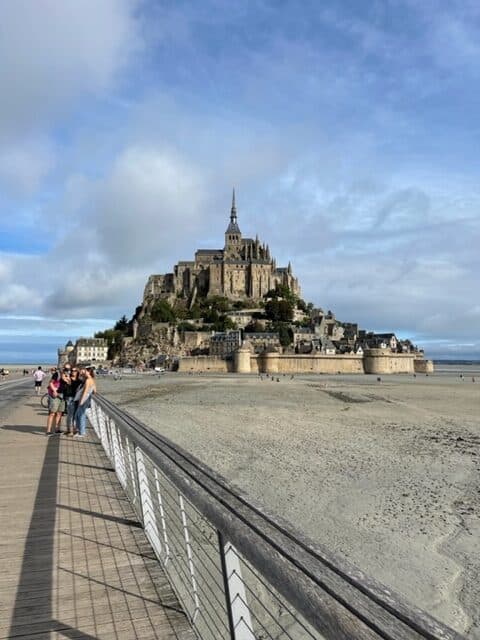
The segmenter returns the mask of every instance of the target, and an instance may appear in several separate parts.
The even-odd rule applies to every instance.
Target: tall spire
[[[235,199],[235,188],[233,188],[232,199],[231,214],[230,218],[232,222],[236,223],[237,221],[237,215]]]
[[[235,189],[233,189],[232,200],[230,219],[230,222],[226,230],[226,234],[234,234],[241,235],[240,229],[239,229],[237,221],[237,213],[235,199]]]

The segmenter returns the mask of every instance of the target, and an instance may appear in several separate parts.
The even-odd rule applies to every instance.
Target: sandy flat
[[[99,380],[100,391],[214,468],[259,501],[287,519],[313,539],[325,545],[471,639],[480,637],[480,371],[471,369],[460,380],[459,373],[448,369],[430,376],[385,376],[380,383],[374,376],[280,376],[279,381],[251,376],[216,376],[168,374],[160,377],[132,376],[115,382],[112,378]]]

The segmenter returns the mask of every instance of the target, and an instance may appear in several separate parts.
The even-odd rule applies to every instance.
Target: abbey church
[[[144,293],[144,300],[148,298],[173,300],[178,297],[186,299],[192,304],[197,297],[222,296],[232,300],[241,300],[245,299],[260,300],[266,293],[277,285],[287,285],[294,294],[300,296],[300,289],[297,278],[293,276],[290,263],[285,267],[277,267],[275,259],[271,256],[269,246],[261,243],[259,239],[243,238],[238,222],[234,190],[229,223],[225,233],[224,249],[197,249],[194,261],[182,261],[175,265],[173,273],[162,275],[150,275]]]

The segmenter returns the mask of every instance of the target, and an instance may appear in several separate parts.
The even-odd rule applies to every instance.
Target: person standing
[[[60,423],[65,406],[60,387],[61,387],[61,383],[58,372],[54,372],[48,386],[48,393],[49,397],[48,404],[48,414],[46,435],[49,436],[54,435],[52,428],[55,422],[55,433],[60,433]]]
[[[43,381],[46,375],[47,374],[43,371],[41,366],[38,366],[37,370],[33,373],[33,377],[35,384],[35,391],[37,396],[40,395]]]
[[[96,393],[96,388],[95,375],[93,367],[86,367],[85,370],[83,386],[79,387],[75,396],[78,400],[78,407],[75,414],[75,420],[77,428],[79,432],[75,437],[84,437],[86,434],[86,410],[90,407],[90,403],[92,394]]]
[[[76,393],[81,384],[78,368],[74,367],[63,374],[65,375],[63,389],[66,408],[66,429],[65,434],[68,436],[73,436],[74,428],[74,417],[78,404],[75,400]]]

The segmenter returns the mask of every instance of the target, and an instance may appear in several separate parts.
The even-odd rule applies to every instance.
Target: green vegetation
[[[293,293],[287,285],[278,285],[273,289],[269,290],[264,297],[267,300],[271,299],[272,300],[282,299],[287,301],[294,306],[296,305],[298,300],[297,296]]]
[[[279,340],[282,347],[287,347],[292,344],[293,340],[293,334],[292,330],[288,325],[280,321],[278,322],[273,322],[269,325],[267,329],[268,331],[275,332],[279,334]]]
[[[267,302],[265,306],[265,314],[268,319],[275,322],[279,321],[284,322],[288,322],[292,321],[294,314],[294,305],[289,301],[285,299],[272,299]]]
[[[157,322],[163,322],[174,323],[176,320],[176,316],[174,311],[171,305],[165,300],[157,300],[154,304],[151,310],[150,314],[152,321]]]
[[[95,338],[101,338],[107,340],[108,350],[107,358],[111,359],[120,353],[122,344],[122,338],[133,335],[133,322],[128,320],[125,315],[115,323],[114,327],[103,331],[97,332],[94,335]]]
[[[187,321],[182,321],[184,322],[180,322],[177,326],[178,331],[195,331],[199,330],[196,326],[191,323]]]

